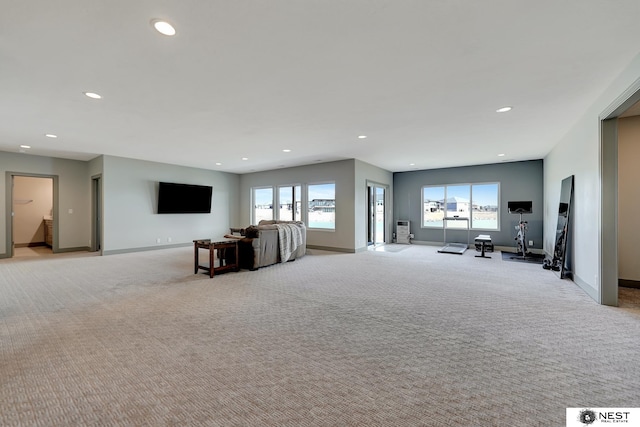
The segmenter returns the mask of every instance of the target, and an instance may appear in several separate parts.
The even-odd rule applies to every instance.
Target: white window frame
[[[447,187],[454,186],[469,186],[469,208],[468,217],[470,230],[485,231],[495,231],[499,232],[501,228],[500,203],[500,182],[494,182],[455,183],[428,185],[424,185],[421,187],[420,220],[420,225],[422,229],[440,229],[444,227],[441,225],[425,225],[424,218],[424,203],[425,205],[424,194],[425,188],[443,188],[444,192],[443,196],[444,204],[444,211],[446,216]],[[477,186],[480,185],[497,185],[497,205],[496,209],[497,217],[497,228],[474,227],[473,222],[473,186]],[[447,221],[443,220],[444,226],[448,229],[455,229],[457,228],[447,226]]]
[[[479,182],[475,183],[470,183],[470,202],[471,206],[470,215],[469,219],[470,223],[471,230],[488,231],[494,231],[499,232],[501,229],[501,216],[500,211],[501,187],[500,182]],[[497,219],[496,217],[497,224],[496,228],[473,227],[473,186],[478,186],[480,185],[497,185],[497,190],[496,211]]]
[[[280,196],[280,188],[292,188],[292,216],[294,221],[304,221],[304,215],[305,211],[304,206],[305,206],[303,198],[304,188],[303,184],[286,184],[284,185],[278,185],[276,191],[276,202],[275,206],[277,207],[275,217],[279,220],[281,220],[280,215],[280,207],[281,203]],[[296,193],[296,188],[299,188],[300,193],[299,198],[301,204],[300,217],[296,217],[295,211]]]
[[[272,193],[271,201],[272,211],[272,221],[275,217],[275,210],[273,207],[275,206],[274,202],[275,196],[275,191],[273,186],[261,186],[259,187],[252,187],[251,192],[251,224],[257,225],[259,221],[257,220],[256,215],[256,190],[261,190],[270,189]]]
[[[325,181],[321,182],[312,182],[306,184],[304,193],[303,202],[304,207],[307,221],[305,222],[308,229],[316,231],[320,231],[335,232],[337,225],[337,215],[336,206],[337,204],[335,198],[336,198],[337,188],[335,181]],[[328,184],[332,184],[334,188],[334,224],[333,228],[317,227],[312,227],[310,222],[308,218],[309,216],[309,204],[312,200],[309,196],[309,190],[311,186],[322,185],[326,185]]]

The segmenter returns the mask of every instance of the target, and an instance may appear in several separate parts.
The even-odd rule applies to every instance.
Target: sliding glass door
[[[367,189],[368,213],[368,233],[368,245],[375,245],[385,243],[386,228],[385,223],[386,192],[385,187],[370,184]]]

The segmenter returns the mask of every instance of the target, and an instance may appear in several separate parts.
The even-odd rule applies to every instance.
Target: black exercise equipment
[[[486,256],[485,253],[494,251],[494,246],[491,239],[491,235],[478,235],[475,239],[475,247],[476,251],[480,251],[481,253],[480,255],[476,255],[476,257],[487,258],[491,258],[490,256]]]
[[[515,239],[517,243],[517,249],[518,257],[511,257],[514,259],[518,258],[522,259],[526,259],[529,254],[526,238],[526,232],[528,228],[528,222],[522,219],[523,214],[532,214],[532,201],[508,201],[508,210],[510,214],[519,214],[519,224],[514,228],[518,231]]]

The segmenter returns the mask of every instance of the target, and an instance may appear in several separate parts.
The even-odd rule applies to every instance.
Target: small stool
[[[485,252],[493,252],[494,248],[490,235],[484,235],[480,234],[475,239],[475,247],[476,251],[481,251],[481,255],[476,255],[476,257],[491,258],[490,256],[486,256]]]

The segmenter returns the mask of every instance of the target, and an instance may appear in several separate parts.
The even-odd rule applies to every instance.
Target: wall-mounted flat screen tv
[[[158,214],[175,214],[198,213],[211,213],[212,191],[212,186],[207,186],[173,183],[163,182],[159,182],[158,199]]]
[[[508,209],[509,213],[522,214],[532,214],[532,201],[508,201]]]

